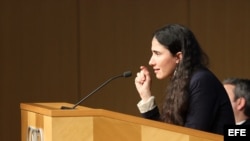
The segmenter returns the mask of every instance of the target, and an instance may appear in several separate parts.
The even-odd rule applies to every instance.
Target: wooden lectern
[[[139,117],[124,114],[101,109],[95,109],[79,106],[75,109],[62,110],[60,106],[68,106],[72,108],[73,104],[65,103],[20,103],[21,113],[21,141],[223,141],[223,136],[206,132],[159,122],[146,119]]]

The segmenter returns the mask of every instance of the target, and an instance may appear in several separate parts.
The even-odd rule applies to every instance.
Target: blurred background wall
[[[133,76],[125,79],[122,78],[115,80],[82,103],[81,105],[93,108],[100,108],[136,116],[140,116],[136,104],[140,100],[134,85],[134,78],[141,65],[147,65],[151,54],[150,50],[152,33],[156,29],[168,23],[179,23],[187,26],[193,31],[203,48],[210,58],[210,68],[220,80],[229,77],[241,77],[250,78],[249,70],[250,38],[250,1],[245,0],[141,0],[43,0],[0,0],[0,104],[1,108],[0,117],[0,140],[7,141],[16,141],[21,139],[20,114],[20,103],[29,102],[62,102],[75,103],[85,96],[110,77],[128,70],[133,71]],[[153,92],[160,102],[165,87],[165,82],[160,82],[153,79]]]

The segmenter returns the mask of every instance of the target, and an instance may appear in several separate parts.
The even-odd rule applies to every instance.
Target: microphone
[[[131,71],[127,71],[122,74],[114,76],[110,78],[103,83],[93,91],[83,98],[72,107],[70,107],[62,106],[61,109],[74,109],[86,99],[90,96],[92,95],[106,85],[111,81],[117,78],[124,77],[126,78],[132,76],[132,72]]]

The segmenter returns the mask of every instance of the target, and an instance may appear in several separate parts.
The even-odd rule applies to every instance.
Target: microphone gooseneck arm
[[[93,94],[99,90],[106,85],[111,81],[117,78],[122,77],[129,77],[133,74],[132,73],[131,71],[127,71],[123,73],[123,74],[115,76],[112,77],[103,83],[93,91],[83,98],[72,107],[68,107],[62,106],[61,109],[74,109],[86,99]]]
[[[101,85],[89,94],[82,99],[72,107],[74,109],[86,99],[93,94],[99,90],[106,85],[111,81],[117,78],[122,77],[124,76],[122,75],[119,75],[115,76],[111,78],[106,81]]]

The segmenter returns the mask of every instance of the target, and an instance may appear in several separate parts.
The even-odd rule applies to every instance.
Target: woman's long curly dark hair
[[[162,109],[161,118],[164,122],[171,123],[178,125],[184,125],[187,111],[188,107],[189,95],[189,84],[192,73],[198,68],[203,67],[208,65],[208,59],[207,55],[203,52],[198,43],[193,33],[187,28],[181,25],[177,24],[170,24],[160,29],[155,32],[154,37],[171,52],[172,56],[179,52],[182,52],[182,59],[178,65],[174,74],[171,78],[166,90],[166,96],[163,105]]]

